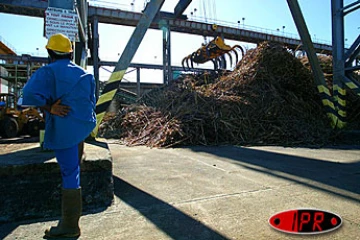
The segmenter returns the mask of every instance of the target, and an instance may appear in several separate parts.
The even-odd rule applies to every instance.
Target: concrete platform
[[[28,143],[17,142],[15,139],[13,144],[0,144],[2,147],[0,157],[0,177],[1,181],[0,190],[0,223],[27,219],[57,217],[60,216],[61,192],[61,177],[59,168],[53,151],[42,151],[38,142]],[[113,194],[112,159],[106,143],[102,142],[85,143],[85,150],[87,155],[86,159],[81,166],[81,183],[83,195],[83,203],[84,213],[88,213],[101,212],[113,203]]]
[[[121,239],[125,240],[170,239],[299,239],[360,239],[360,146],[352,146],[324,149],[269,147],[237,147],[233,146],[177,148],[171,149],[152,149],[145,147],[127,147],[108,140],[113,161],[114,203],[104,211],[92,214],[86,214],[81,218],[82,234],[81,239]],[[297,208],[314,208],[337,213],[343,220],[343,225],[336,231],[324,234],[303,237],[279,232],[271,228],[268,223],[269,217],[278,212]],[[42,239],[44,228],[57,222],[53,219],[39,219],[30,221],[8,223],[0,226],[0,239]]]

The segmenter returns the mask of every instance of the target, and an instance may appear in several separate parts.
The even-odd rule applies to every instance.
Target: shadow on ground
[[[215,147],[197,146],[188,148],[195,152],[211,154],[232,161],[243,168],[284,179],[313,188],[317,190],[325,191],[342,197],[356,201],[360,201],[360,195],[356,197],[354,194],[360,194],[360,155],[358,160],[347,163],[327,161],[279,153],[243,147],[231,146],[219,146]],[[359,146],[344,146],[340,149],[347,150],[360,149]],[[341,147],[336,147],[337,151]],[[340,190],[348,191],[345,192]]]
[[[221,240],[226,240],[227,238],[216,231],[206,226],[197,220],[180,211],[174,207],[167,203],[139,189],[114,175],[114,193],[118,198],[138,211],[145,217],[154,224],[162,231],[168,235],[171,239],[196,239],[200,240],[204,239]],[[46,219],[36,219],[25,221],[0,225],[0,239],[4,239],[6,237],[15,229],[19,226],[27,224],[39,223],[47,221],[53,221],[59,218],[48,218]],[[43,231],[46,229],[39,228],[39,231]]]
[[[141,213],[145,217],[159,228],[163,232],[167,234],[172,239],[189,239],[206,240],[210,239],[214,240],[221,239],[229,239],[220,234],[220,233],[208,227],[197,220],[179,210],[167,203],[143,191],[118,177],[114,176],[115,195],[123,201]]]
[[[221,146],[211,147],[197,146],[186,148],[201,154],[211,154],[217,156],[217,160],[225,159],[246,169],[297,183],[313,189],[330,193],[356,202],[360,202],[360,158],[348,163],[320,160],[313,158],[295,156],[283,153],[278,153],[251,148],[231,146]],[[119,199],[135,209],[155,225],[171,239],[228,239],[220,233],[179,210],[173,206],[142,190],[116,176],[113,176],[114,186],[114,193]],[[20,225],[34,223],[44,221],[44,219],[8,224],[5,226],[0,226],[0,239],[4,238]],[[360,149],[359,147],[354,146],[352,147],[344,147],[341,149]]]

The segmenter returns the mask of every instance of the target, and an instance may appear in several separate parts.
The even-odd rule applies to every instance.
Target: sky
[[[193,0],[185,12],[190,20],[205,21],[222,25],[238,27],[287,36],[298,36],[296,27],[293,20],[286,0],[208,0]],[[36,56],[47,56],[45,47],[47,40],[43,35],[43,28],[44,20],[40,18],[30,17],[0,13],[0,37],[12,46],[18,54],[26,53]],[[298,0],[308,27],[311,36],[314,42],[331,43],[331,0]],[[100,59],[106,61],[117,61],[121,55],[135,28],[116,25],[99,24],[100,46],[99,51]],[[162,31],[149,29],[132,61],[134,63],[151,63],[162,64]],[[173,32],[171,36],[171,45],[172,65],[181,67],[181,61],[184,57],[198,49],[205,40],[204,37]],[[91,0],[90,4],[138,12],[143,10],[146,0]],[[345,37],[347,45],[351,44],[360,33],[360,9],[345,16]],[[141,70],[141,82],[155,82],[162,81],[162,71],[148,70]],[[178,0],[166,0],[161,11],[173,12]],[[104,81],[108,80],[112,68],[106,67],[107,71],[101,68],[100,75],[100,80]],[[224,40],[227,45],[239,44],[247,48],[251,48],[255,46],[247,43]],[[132,73],[124,77],[123,81],[134,81],[136,75]],[[344,0],[345,6],[357,0]],[[202,67],[213,67],[206,64]],[[92,71],[91,66],[87,70]]]

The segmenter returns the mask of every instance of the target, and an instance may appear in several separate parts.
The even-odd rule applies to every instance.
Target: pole
[[[140,68],[136,68],[137,78],[137,97],[140,98],[141,94],[141,81]]]
[[[166,24],[162,27],[163,33],[163,76],[163,80],[165,85],[168,85],[171,80],[172,76],[171,65],[171,55],[170,34],[170,30],[168,22],[166,22]]]
[[[344,20],[343,9],[342,11],[344,5],[343,0],[331,0],[332,8],[332,28],[333,62],[333,89],[334,101],[338,114],[339,120],[337,126],[342,129],[345,125],[346,111],[346,102],[345,100],[346,92],[344,84],[342,80],[345,78],[345,59],[344,49],[345,45],[344,34]]]
[[[323,105],[324,105],[329,116],[331,120],[331,124],[334,128],[337,123],[337,115],[334,104],[332,101],[332,97],[330,92],[326,84],[325,79],[316,54],[306,23],[297,0],[287,0],[288,5],[290,9],[294,21],[300,36],[310,64],[311,65],[312,71],[317,88],[321,95]]]
[[[95,94],[96,96],[96,100],[98,100],[100,95],[99,82],[100,81],[99,76],[99,41],[98,24],[98,20],[97,16],[94,16],[93,23],[92,22],[92,27],[93,51],[92,57],[93,63],[93,68],[94,76],[96,84],[96,90]]]
[[[113,98],[118,90],[121,81],[134,56],[144,37],[150,25],[153,21],[160,10],[165,0],[151,0],[146,6],[140,19],[122,54],[101,95],[98,100],[96,106],[96,112],[97,124],[93,131],[92,136],[97,136],[98,128]]]

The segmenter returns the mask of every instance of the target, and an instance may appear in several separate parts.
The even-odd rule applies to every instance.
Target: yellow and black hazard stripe
[[[124,75],[126,70],[129,66],[142,40],[151,24],[156,16],[160,10],[165,0],[152,0],[147,4],[141,17],[139,21],[116,66],[114,71],[111,75],[109,80],[106,85],[105,88],[97,102],[96,107],[96,115],[97,123],[91,135],[94,137],[97,135],[99,126],[111,102],[118,90],[118,86]]]
[[[356,82],[349,79],[345,77],[342,78],[342,83],[339,85],[334,85],[333,87],[334,99],[336,104],[335,106],[337,110],[338,118],[338,123],[336,127],[341,128],[345,127],[346,123],[346,91],[345,87],[346,87],[351,91],[355,92],[359,97],[360,95],[360,87],[359,83]]]
[[[338,122],[337,126],[338,128],[342,128],[345,127],[346,123],[346,89],[345,89],[340,86],[336,84],[336,85],[333,86],[333,89],[335,106],[337,110],[338,118]]]
[[[320,96],[326,112],[331,121],[331,125],[334,129],[338,124],[338,122],[339,120],[335,105],[333,101],[333,98],[329,90],[326,86],[322,85],[318,85],[317,88],[320,94]]]
[[[348,80],[350,79],[344,78],[343,79],[344,84],[345,82],[346,87],[347,87],[351,90],[355,92],[356,94],[360,96],[360,88],[359,84],[356,84],[355,82]]]
[[[91,135],[94,137],[98,136],[97,135],[99,126],[103,118],[115,95],[118,90],[119,84],[125,74],[126,68],[125,70],[117,71],[112,73],[110,77],[108,82],[107,82],[103,91],[97,102],[95,111],[96,113],[96,117],[97,123]]]

